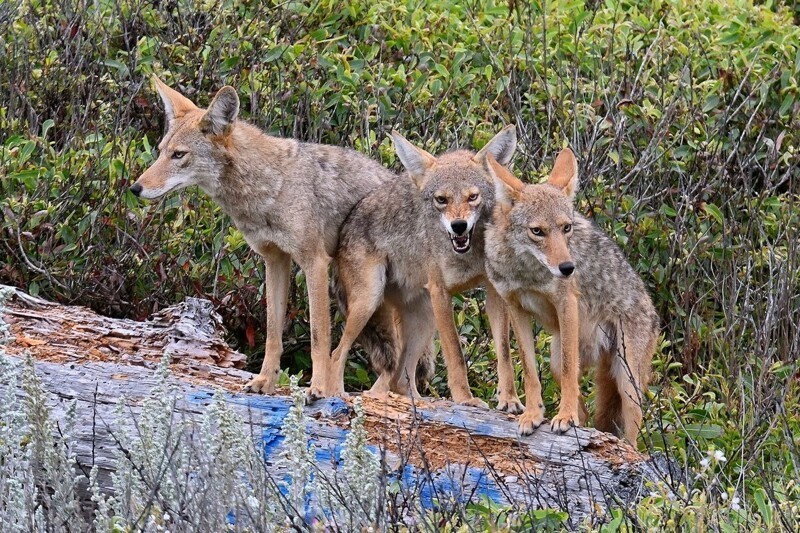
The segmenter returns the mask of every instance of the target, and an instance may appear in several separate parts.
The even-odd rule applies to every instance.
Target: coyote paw
[[[518,423],[518,431],[521,436],[531,435],[544,421],[544,412],[540,409],[533,410],[529,409],[520,415]]]
[[[513,414],[519,414],[524,412],[524,408],[518,397],[514,396],[506,398],[502,397],[498,398],[498,403],[496,409],[500,411],[504,411]]]
[[[579,414],[575,413],[564,413],[560,412],[551,420],[551,428],[553,432],[560,433],[564,433],[572,427],[580,426]]]
[[[379,399],[386,399],[390,397],[391,391],[382,389],[376,390],[374,387],[363,392],[362,391],[362,396]]]
[[[273,394],[275,390],[275,385],[267,376],[257,375],[243,387],[243,392],[248,393]]]
[[[305,390],[305,404],[310,405],[318,400],[331,397],[348,398],[349,394],[344,391],[343,387],[336,387],[326,390],[318,386],[312,385]]]
[[[482,408],[485,409],[489,409],[488,404],[479,398],[473,397],[466,400],[458,402],[460,405],[464,405]]]
[[[305,404],[309,405],[327,396],[321,388],[312,385],[306,389],[305,394]]]

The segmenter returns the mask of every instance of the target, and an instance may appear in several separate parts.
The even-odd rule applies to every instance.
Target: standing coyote
[[[574,213],[574,198],[578,181],[578,165],[571,150],[565,148],[558,156],[547,183],[526,186],[490,155],[488,161],[495,183],[496,203],[491,224],[486,231],[487,272],[491,281],[506,302],[522,354],[527,408],[520,418],[520,433],[529,434],[544,421],[540,382],[536,371],[531,314],[552,334],[551,367],[562,394],[558,413],[552,420],[553,429],[560,432],[585,421],[587,416],[579,392],[579,370],[595,365],[597,394],[595,425],[599,430],[620,433],[634,446],[642,423],[641,395],[647,384],[659,329],[659,319],[643,283],[615,244],[588,220]]]
[[[516,128],[512,125],[501,130],[478,154],[460,149],[436,157],[413,145],[398,133],[391,132],[397,153],[407,173],[373,191],[356,206],[343,227],[335,265],[346,310],[346,323],[340,344],[333,352],[337,375],[341,375],[350,348],[363,329],[383,332],[384,337],[396,339],[395,352],[371,353],[373,367],[382,372],[372,391],[379,392],[389,390],[416,395],[415,371],[418,361],[437,328],[448,373],[448,383],[454,402],[486,407],[485,403],[471,394],[467,379],[467,371],[454,321],[451,297],[455,293],[484,285],[487,291],[487,309],[498,358],[498,409],[521,413],[522,407],[515,390],[513,367],[509,356],[508,322],[502,301],[486,279],[484,260],[484,228],[494,204],[494,191],[486,160],[487,153],[507,164],[516,149]]]
[[[337,247],[340,228],[353,206],[378,185],[396,180],[396,175],[378,163],[353,150],[273,137],[238,119],[239,101],[236,92],[231,86],[221,88],[205,111],[155,77],[155,84],[164,104],[168,121],[168,131],[159,146],[160,156],[130,189],[133,193],[144,198],[157,198],[170,191],[196,184],[223,208],[253,249],[265,258],[267,273],[266,299],[268,316],[265,355],[261,371],[245,388],[253,392],[273,393],[279,372],[283,329],[290,279],[291,259],[305,272],[308,289],[311,330],[312,374],[309,399],[343,393],[343,380],[329,379],[330,346],[329,265]]]

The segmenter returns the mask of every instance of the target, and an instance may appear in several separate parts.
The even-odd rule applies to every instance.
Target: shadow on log
[[[10,325],[11,338],[5,349],[10,356],[32,355],[36,362],[36,370],[46,389],[55,417],[63,415],[63,399],[77,400],[78,463],[87,470],[95,463],[101,469],[100,486],[109,491],[114,445],[113,432],[124,425],[134,427],[142,400],[148,396],[155,382],[154,370],[163,352],[172,355],[173,379],[183,400],[175,409],[189,419],[201,416],[217,387],[227,390],[226,400],[236,406],[254,433],[262,438],[265,455],[278,454],[281,440],[280,431],[291,402],[287,396],[257,396],[237,392],[251,374],[234,368],[244,364],[244,357],[222,341],[220,320],[207,301],[194,299],[163,311],[145,323],[101,317],[84,308],[53,304],[17,292],[0,312],[0,318]],[[563,510],[569,514],[571,526],[600,507],[632,505],[646,489],[645,482],[659,478],[652,461],[612,435],[578,427],[563,435],[553,434],[546,423],[529,437],[518,438],[516,417],[499,412],[458,405],[445,400],[424,399],[414,402],[396,395],[383,398],[363,397],[370,442],[385,451],[387,465],[406,486],[413,486],[423,508],[448,498],[478,502],[483,496],[498,504]],[[351,400],[335,398],[321,401],[305,408],[313,421],[309,428],[321,469],[332,468],[346,436],[352,414]],[[115,414],[116,403],[123,396],[131,414],[122,419]]]

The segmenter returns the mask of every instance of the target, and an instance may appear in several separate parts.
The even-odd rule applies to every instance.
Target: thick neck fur
[[[228,137],[219,141],[223,160],[223,167],[220,177],[208,183],[201,184],[201,188],[218,203],[227,214],[237,221],[243,217],[253,216],[253,210],[262,211],[271,207],[270,202],[278,196],[286,181],[284,169],[298,149],[298,142],[292,139],[285,139],[269,136],[259,129],[239,120]]]

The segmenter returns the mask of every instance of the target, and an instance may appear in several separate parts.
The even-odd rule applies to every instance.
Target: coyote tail
[[[432,337],[420,358],[417,365],[416,372],[416,382],[419,390],[422,391],[431,381],[434,375],[435,371],[436,351],[433,337]]]

